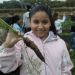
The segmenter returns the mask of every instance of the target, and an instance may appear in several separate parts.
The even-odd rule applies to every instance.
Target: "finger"
[[[19,36],[23,36],[25,34],[22,32],[18,32],[18,34]]]

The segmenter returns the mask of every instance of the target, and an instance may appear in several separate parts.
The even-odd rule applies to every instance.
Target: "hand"
[[[19,40],[23,40],[22,39],[19,35],[12,32],[9,32],[7,35],[5,42],[3,43],[5,47],[10,48],[14,46]]]

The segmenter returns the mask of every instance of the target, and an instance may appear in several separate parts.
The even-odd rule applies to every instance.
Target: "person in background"
[[[10,25],[13,24],[13,18],[11,18],[15,15],[17,15],[12,11],[8,13],[8,17],[7,17],[3,20]]]
[[[66,19],[65,13],[63,14],[63,18],[62,19],[60,18],[58,13],[54,13],[53,15],[54,21],[55,26],[58,34],[62,33],[62,24]]]
[[[23,20],[22,16],[16,15],[12,17],[13,19],[12,18],[13,21],[12,28],[17,31],[20,32],[24,33],[23,24]]]
[[[30,23],[31,31],[30,31],[26,33],[25,33],[24,37],[27,37],[28,38],[35,43],[35,44],[39,49],[43,56],[45,60],[45,62],[42,62],[32,49],[27,46],[22,39],[22,38],[14,33],[8,33],[6,40],[0,47],[0,72],[5,74],[0,74],[1,75],[11,75],[12,71],[17,72],[16,69],[20,67],[20,75],[72,75],[71,72],[72,67],[73,69],[73,64],[70,58],[70,56],[66,46],[65,41],[60,38],[57,34],[53,20],[51,13],[51,11],[49,7],[45,5],[41,4],[38,4],[32,7],[29,15],[30,21]],[[19,75],[19,73],[17,74],[12,74],[15,75]],[[38,51],[37,52],[38,54]]]
[[[23,22],[25,30],[25,32],[27,32],[31,30],[30,26],[29,25],[29,13],[31,6],[27,6],[27,10],[23,15]]]
[[[75,21],[75,11],[74,11],[72,12],[71,13],[71,21]]]

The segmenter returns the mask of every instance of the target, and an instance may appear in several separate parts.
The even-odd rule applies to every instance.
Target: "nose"
[[[39,29],[43,28],[43,24],[41,22],[38,24],[38,28],[41,28]]]

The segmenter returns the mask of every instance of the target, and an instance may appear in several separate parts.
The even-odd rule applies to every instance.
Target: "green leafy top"
[[[15,33],[17,32],[8,24],[3,20],[0,18],[0,28],[7,30],[9,30]]]

